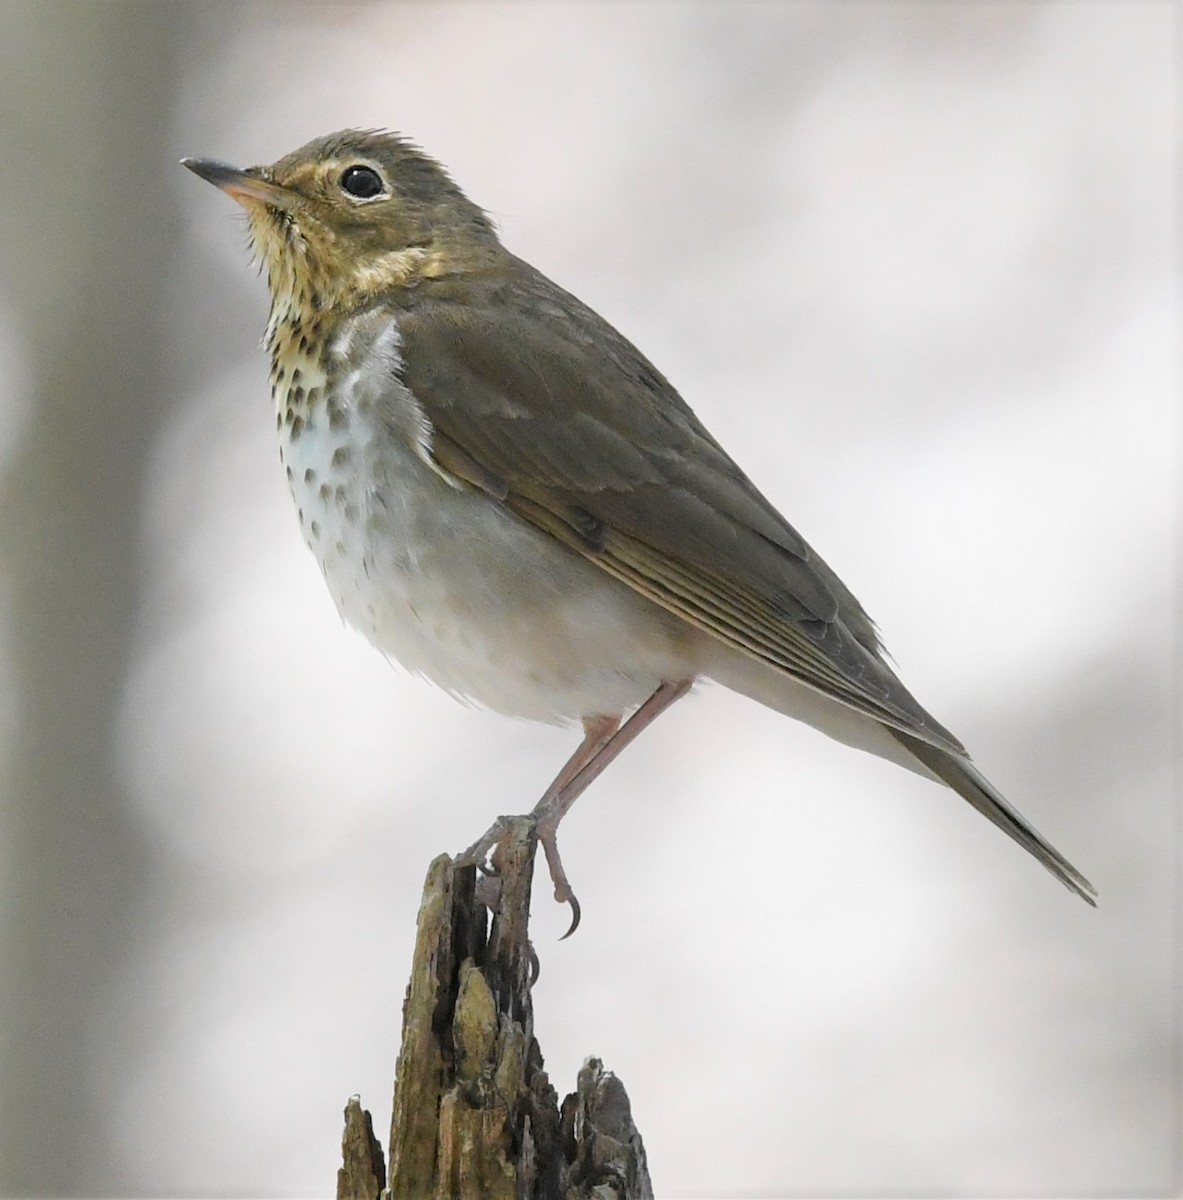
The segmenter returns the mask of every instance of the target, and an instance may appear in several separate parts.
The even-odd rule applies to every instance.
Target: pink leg
[[[531,812],[551,875],[556,900],[571,905],[573,917],[565,938],[574,932],[580,921],[580,907],[567,879],[558,851],[556,837],[558,825],[576,800],[610,763],[661,713],[690,690],[692,679],[662,683],[622,726],[619,716],[597,716],[584,719],[585,738]],[[482,864],[490,850],[504,835],[503,821],[499,819],[484,836],[455,859],[458,865]]]
[[[558,826],[575,801],[611,762],[646,728],[664,711],[689,691],[692,679],[664,683],[632,715],[627,722],[613,733],[593,752],[585,757],[582,767],[569,776],[566,768],[552,784],[530,814],[537,820],[538,840],[544,851],[551,876],[556,900],[572,907],[572,923],[564,937],[570,936],[579,925],[581,913],[580,906],[571,888],[561,861],[556,840]]]
[[[604,747],[612,738],[620,726],[621,717],[605,715],[585,718],[583,722],[585,734],[584,739],[551,785],[546,794],[567,786]],[[476,865],[482,867],[489,852],[502,838],[505,832],[504,825],[506,818],[501,817],[471,846],[455,858],[457,865]],[[536,815],[537,807],[530,815]]]
[[[583,719],[584,739],[550,786],[547,794],[555,790],[562,790],[588,765],[612,738],[620,727],[621,716],[596,716]]]

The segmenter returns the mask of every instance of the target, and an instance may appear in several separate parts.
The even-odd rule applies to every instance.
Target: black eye
[[[386,190],[381,176],[373,168],[362,165],[354,165],[346,168],[340,178],[340,185],[345,192],[358,199],[369,199],[381,194]]]

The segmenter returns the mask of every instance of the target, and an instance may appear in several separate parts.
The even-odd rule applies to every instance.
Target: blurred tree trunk
[[[140,506],[150,446],[169,409],[162,328],[179,228],[170,198],[173,165],[166,151],[187,6],[142,1],[82,4],[35,0],[6,4],[0,14],[0,320],[11,320],[28,394],[13,395],[12,362],[0,360],[7,437],[0,444],[0,606],[6,627],[4,700],[14,711],[0,759],[3,874],[0,883],[0,1194],[123,1194],[110,1139],[118,1113],[89,1066],[104,1014],[119,1010],[122,959],[152,917],[149,856],[122,801],[114,748],[115,726],[140,599]],[[138,173],[149,184],[133,187],[130,167],[146,159],[159,167]]]

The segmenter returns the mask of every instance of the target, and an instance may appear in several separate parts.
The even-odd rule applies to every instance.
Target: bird
[[[271,164],[243,169],[203,157],[180,161],[245,208],[253,251],[267,277],[271,303],[265,336],[280,453],[303,533],[342,616],[387,656],[460,698],[506,715],[583,728],[583,740],[530,813],[559,900],[571,906],[573,933],[581,911],[559,854],[556,830],[576,798],[629,743],[700,680],[712,680],[772,709],[949,787],[1091,905],[1094,886],[1021,815],[975,765],[962,743],[913,698],[889,663],[878,630],[847,586],[741,470],[661,372],[603,317],[504,247],[493,220],[459,188],[446,168],[401,133],[349,129],[316,138]],[[501,818],[456,860],[481,867],[506,830]]]

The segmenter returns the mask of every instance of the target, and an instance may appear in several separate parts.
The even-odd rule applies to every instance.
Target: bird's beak
[[[242,204],[249,207],[252,202],[261,202],[278,209],[287,210],[295,206],[298,198],[295,193],[263,178],[259,168],[242,169],[211,159],[189,157],[181,159],[180,163]]]

